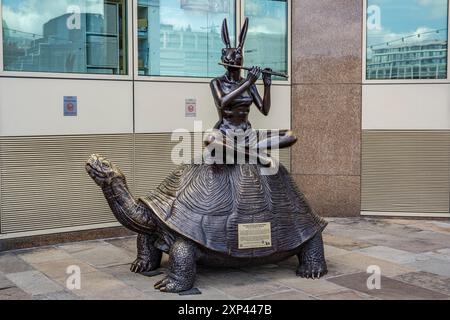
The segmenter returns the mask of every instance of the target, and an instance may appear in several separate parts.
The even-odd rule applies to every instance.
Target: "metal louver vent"
[[[362,147],[362,210],[370,212],[440,213],[449,213],[450,173],[450,131],[364,131]]]
[[[117,163],[129,178],[130,187],[133,187],[132,173],[133,141],[133,135],[101,135],[89,136],[30,137],[0,138],[1,188],[1,234],[23,232],[111,223],[116,221],[99,189],[85,172],[84,165],[90,154],[99,153],[106,155]]]

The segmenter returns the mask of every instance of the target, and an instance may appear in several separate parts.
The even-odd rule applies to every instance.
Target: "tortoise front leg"
[[[178,239],[171,247],[169,255],[169,272],[164,279],[155,284],[155,289],[158,289],[163,292],[178,293],[192,289],[196,276],[196,255],[197,249],[194,243],[183,239]]]
[[[148,234],[139,234],[137,240],[137,249],[138,255],[136,260],[132,263],[131,267],[131,271],[136,273],[140,273],[153,271],[159,268],[161,263],[162,256],[162,252],[154,246],[156,240],[156,236],[146,235]]]

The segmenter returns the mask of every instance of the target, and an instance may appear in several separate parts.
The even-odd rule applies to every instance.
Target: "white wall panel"
[[[404,85],[391,84],[387,85],[363,85],[363,130],[443,130],[450,129],[450,84],[415,84]]]
[[[132,82],[127,81],[75,80],[49,79],[8,78],[0,78],[0,136],[66,135],[89,134],[120,134],[133,132],[133,99]],[[63,108],[64,96],[78,96],[78,117],[64,117]]]
[[[204,129],[212,128],[218,120],[217,111],[212,97],[210,88],[208,83],[185,83],[163,82],[135,82],[135,101],[136,133],[157,133],[172,132],[173,130],[182,128],[191,131],[194,129],[194,120],[203,121]],[[291,110],[290,101],[291,103],[291,91],[290,86],[272,86],[273,101],[274,101],[271,113],[268,118],[261,115],[256,108],[252,108],[250,118],[254,128],[290,128]],[[197,99],[197,118],[190,118],[185,116],[185,99]],[[260,88],[261,95],[264,89]]]

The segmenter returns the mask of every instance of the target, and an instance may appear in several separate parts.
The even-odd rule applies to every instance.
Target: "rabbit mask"
[[[223,63],[232,65],[241,66],[243,65],[243,49],[245,42],[247,34],[249,22],[249,18],[246,18],[242,29],[239,38],[239,44],[237,48],[232,48],[227,23],[227,19],[224,19],[222,26],[222,39],[226,47],[222,51],[222,59],[221,57]]]

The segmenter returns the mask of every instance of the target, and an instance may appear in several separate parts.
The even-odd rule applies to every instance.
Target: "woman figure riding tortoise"
[[[214,128],[215,132],[207,137],[205,143],[211,151],[214,147],[222,147],[226,150],[237,152],[241,151],[244,156],[256,155],[261,164],[269,166],[273,164],[271,160],[265,157],[263,151],[276,148],[280,149],[290,147],[296,143],[297,139],[292,132],[287,130],[273,131],[259,131],[259,137],[253,129],[248,119],[251,106],[255,104],[259,111],[266,116],[270,113],[271,99],[272,70],[268,68],[263,70],[259,67],[255,66],[250,69],[246,78],[241,78],[241,69],[243,69],[243,51],[249,24],[247,17],[239,37],[239,44],[237,48],[232,48],[226,18],[223,22],[222,29],[222,39],[225,45],[222,51],[222,63],[228,71],[223,76],[213,79],[210,85],[219,116],[219,120]],[[258,91],[256,84],[262,73],[264,88],[264,94],[263,99]],[[246,143],[236,146],[234,139],[236,136],[244,137]]]

